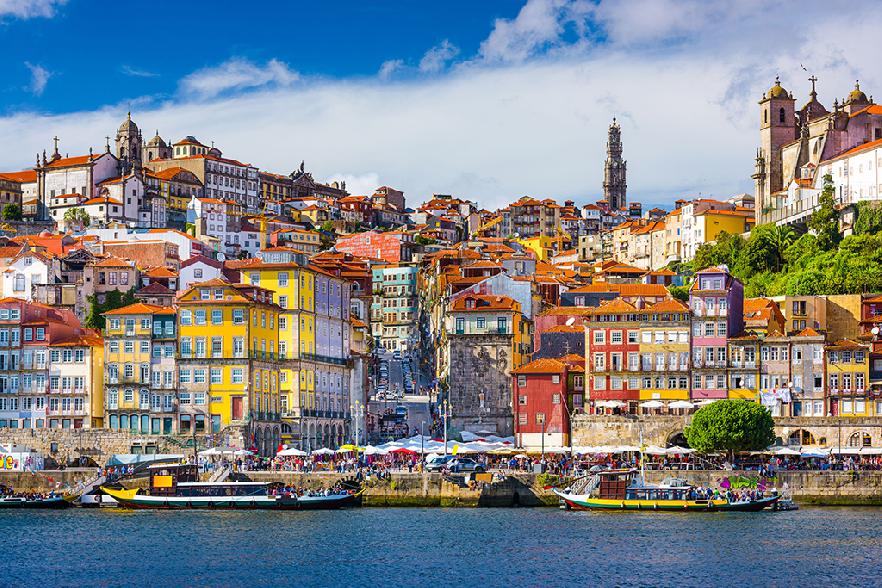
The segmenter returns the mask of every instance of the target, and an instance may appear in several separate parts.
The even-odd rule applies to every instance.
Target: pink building
[[[692,390],[691,395],[693,399],[721,399],[728,397],[727,374],[727,338],[740,335],[744,329],[743,308],[743,286],[739,280],[731,275],[725,266],[707,268],[696,273],[690,292],[690,307],[693,313],[692,328]]]

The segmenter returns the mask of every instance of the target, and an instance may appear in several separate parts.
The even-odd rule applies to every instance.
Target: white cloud
[[[350,194],[357,195],[368,195],[372,194],[374,190],[382,185],[379,174],[375,172],[370,172],[357,175],[346,173],[339,173],[333,174],[321,181],[328,183],[338,181],[345,182],[346,189]]]
[[[125,75],[133,77],[151,78],[155,77],[159,77],[159,73],[148,71],[149,70],[139,69],[125,64],[121,66],[120,71]]]
[[[287,64],[275,59],[268,61],[265,65],[261,66],[243,58],[233,58],[217,66],[205,68],[190,74],[181,80],[180,91],[186,97],[194,97],[203,99],[210,98],[232,91],[239,91],[270,86],[281,87],[288,87],[299,79],[299,75],[289,68]]]
[[[408,76],[393,85],[374,79],[308,80],[298,84],[226,84],[219,95],[216,83],[203,91],[183,92],[173,101],[138,108],[132,115],[140,126],[173,137],[194,134],[205,142],[213,141],[228,155],[272,171],[289,173],[304,159],[315,178],[345,179],[351,193],[366,193],[382,183],[405,190],[409,203],[416,204],[436,192],[478,199],[483,206],[495,209],[524,194],[585,202],[600,198],[607,124],[616,115],[622,123],[630,200],[669,206],[678,197],[700,193],[721,197],[752,189],[750,177],[758,134],[758,100],[778,73],[802,106],[810,88],[800,62],[819,77],[818,92],[826,106],[849,91],[857,77],[868,94],[882,95],[882,81],[877,62],[882,13],[866,10],[858,23],[848,15],[828,15],[825,6],[809,2],[799,10],[771,5],[759,15],[735,6],[729,18],[719,18],[721,1],[682,12],[682,21],[666,16],[671,6],[661,2],[644,4],[655,18],[602,1],[586,12],[583,3],[551,3],[557,26],[537,17],[522,20],[503,43],[495,30],[471,67],[456,67],[439,76]],[[55,116],[24,112],[0,117],[0,171],[33,166],[33,154],[51,147],[51,137],[58,133],[65,153],[86,153],[90,145],[99,149],[126,114],[123,107]],[[794,32],[786,35],[776,28],[786,20]],[[536,57],[539,46],[555,50]],[[230,96],[235,89],[253,90]]]
[[[23,19],[37,18],[38,17],[50,18],[55,15],[57,7],[64,5],[67,0],[0,0],[0,17],[7,16]]]
[[[393,60],[388,60],[383,62],[378,72],[379,79],[383,81],[388,81],[399,71],[405,67],[404,61],[400,59],[395,59]]]
[[[31,76],[31,82],[28,88],[29,91],[36,96],[40,96],[42,95],[49,80],[52,75],[50,71],[40,65],[28,62],[24,62],[24,65],[30,70]]]
[[[480,57],[489,62],[521,62],[558,43],[564,28],[563,16],[567,13],[566,8],[571,4],[566,0],[528,0],[514,19],[497,19],[488,38],[482,42],[479,51]],[[573,2],[573,6],[579,5]]]
[[[459,48],[452,44],[449,40],[445,39],[438,45],[428,50],[419,62],[419,72],[433,74],[442,71],[452,59],[454,59],[459,53]]]

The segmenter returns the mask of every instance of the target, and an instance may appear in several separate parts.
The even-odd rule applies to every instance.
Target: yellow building
[[[244,445],[256,447],[262,455],[273,455],[281,437],[279,381],[279,321],[282,309],[274,302],[274,292],[255,285],[231,284],[219,278],[191,285],[178,299],[178,361],[179,393],[193,395],[189,410],[181,401],[181,417],[191,413],[195,431],[242,433]],[[199,395],[207,401],[202,407],[194,401]]]
[[[708,209],[695,214],[696,233],[702,238],[704,243],[716,241],[721,232],[734,235],[740,234],[750,231],[755,221],[755,214],[753,210],[736,208],[735,210],[722,210]]]
[[[825,347],[828,394],[831,413],[835,416],[850,417],[881,416],[880,407],[869,394],[869,346],[849,339],[843,339]]]
[[[81,333],[71,333],[71,337],[59,338],[49,344],[49,382],[51,390],[60,394],[50,395],[47,415],[48,419],[47,425],[51,428],[103,428],[105,423],[104,370],[104,343],[101,337],[96,331],[83,329]]]
[[[351,282],[312,265],[304,253],[288,248],[271,248],[261,252],[262,261],[248,266],[245,270],[248,283],[273,291],[281,309],[279,332],[280,366],[280,389],[284,439],[304,449],[314,449],[321,446],[336,447],[350,439],[349,418],[351,375],[350,310]]]
[[[300,408],[315,409],[314,365],[308,360],[315,352],[315,304],[314,289],[315,273],[293,261],[274,263],[264,262],[247,266],[247,282],[273,291],[280,308],[279,341],[280,377],[281,411],[285,420],[292,418]]]
[[[727,350],[729,366],[729,374],[728,399],[738,399],[759,400],[760,368],[760,349],[761,341],[756,334],[751,333],[746,335],[728,338],[727,345]]]
[[[175,312],[172,308],[136,303],[105,313],[104,343],[106,426],[112,430],[124,430],[146,434],[171,434],[176,432],[175,354],[176,346],[174,330]]]
[[[557,253],[564,250],[570,240],[567,236],[560,236],[554,237],[542,235],[529,238],[519,239],[516,241],[526,248],[534,252],[540,261],[546,261],[551,257]]]
[[[617,337],[630,341],[640,335],[639,353],[630,351],[622,359],[622,363],[627,362],[626,371],[630,386],[637,377],[639,371],[640,401],[689,400],[690,327],[691,323],[689,309],[683,302],[671,299],[659,302],[643,310],[645,316],[651,319],[638,330],[628,330]]]

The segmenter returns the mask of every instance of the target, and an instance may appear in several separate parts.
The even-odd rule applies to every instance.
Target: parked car
[[[451,472],[458,472],[456,473],[467,472],[482,473],[486,470],[481,464],[470,458],[460,458],[458,457],[449,463],[449,468]]]
[[[445,456],[439,456],[432,459],[427,462],[426,466],[426,471],[431,472],[435,472],[440,471],[450,462],[456,458],[452,455],[447,455]]]

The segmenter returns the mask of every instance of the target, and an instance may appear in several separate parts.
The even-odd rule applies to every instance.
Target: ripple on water
[[[52,585],[57,586],[354,586],[358,585],[541,586],[637,585],[714,587],[725,585],[759,585],[764,586],[877,585],[882,539],[877,529],[878,509],[807,509],[790,513],[727,513],[687,515],[676,513],[578,513],[547,509],[364,509],[329,512],[175,512],[70,510],[61,512],[0,512],[0,547],[8,562],[2,586]]]

